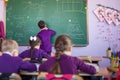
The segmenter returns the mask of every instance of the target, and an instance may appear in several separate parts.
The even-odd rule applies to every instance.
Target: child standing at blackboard
[[[41,44],[40,48],[45,51],[50,55],[51,55],[52,47],[51,41],[51,37],[57,33],[53,30],[47,28],[46,23],[42,20],[41,19],[38,23],[38,25],[40,29],[40,31],[37,35],[37,37],[39,37],[42,43]]]

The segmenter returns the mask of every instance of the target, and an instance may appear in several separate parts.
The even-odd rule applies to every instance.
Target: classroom
[[[107,52],[108,48],[111,48],[112,52],[117,54],[117,51],[120,55],[120,0],[91,0],[93,1],[87,0],[50,0],[53,2],[50,2],[46,0],[34,0],[36,1],[28,0],[0,0],[0,22],[2,21],[4,25],[4,37],[7,39],[15,39],[20,44],[19,47],[19,53],[20,53],[25,50],[28,49],[28,41],[25,39],[28,39],[30,35],[35,35],[39,30],[37,26],[38,21],[41,19],[45,20],[48,25],[48,27],[55,30],[57,34],[52,38],[52,42],[50,43],[54,44],[54,42],[57,36],[63,33],[71,36],[74,44],[72,48],[72,56],[75,56],[80,57],[78,56],[87,57],[100,58],[100,60],[97,64],[101,67],[109,67],[111,64],[111,59],[107,57]],[[113,19],[115,15],[110,15],[114,12],[118,13],[117,14],[117,16],[118,22]],[[52,47],[52,51],[54,54],[55,50],[54,47]],[[99,14],[99,9],[104,10],[100,13]],[[20,12],[18,11],[22,10],[25,12]],[[112,20],[110,22],[109,18],[110,19]],[[17,35],[12,35],[12,34],[16,34]],[[81,5],[79,8],[79,4]],[[113,79],[109,79],[107,80],[111,80]],[[80,8],[81,12],[79,10]],[[53,9],[48,9],[51,8]]]

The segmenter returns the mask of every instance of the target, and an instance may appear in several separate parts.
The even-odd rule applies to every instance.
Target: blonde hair
[[[18,43],[14,40],[3,40],[2,45],[2,50],[1,48],[2,52],[10,52],[11,53],[15,50],[19,51],[18,50]]]

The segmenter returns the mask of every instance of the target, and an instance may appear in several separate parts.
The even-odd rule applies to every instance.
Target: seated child
[[[26,50],[19,54],[19,57],[23,58],[25,60],[29,60],[29,59],[33,62],[38,62],[36,61],[41,62],[42,58],[47,58],[47,59],[51,56],[49,55],[44,51],[42,49],[38,49],[40,48],[41,41],[38,37],[34,36],[33,37],[31,36],[29,40],[30,49]]]
[[[23,61],[19,56],[18,58],[18,43],[16,41],[12,40],[3,40],[1,49],[2,51],[2,55],[0,57],[0,72],[5,73],[19,73],[20,70],[32,71],[36,71],[37,69],[36,65],[32,63]]]
[[[72,47],[72,41],[70,37],[66,35],[61,35],[56,39],[55,43],[55,47],[54,45],[56,52],[55,57],[52,57],[40,65],[39,70],[42,72],[46,72],[56,74],[77,74],[79,69],[80,71],[91,74],[95,74],[97,71],[98,66],[95,66],[97,67],[84,63],[85,62],[81,60],[76,57],[69,56],[71,55]]]

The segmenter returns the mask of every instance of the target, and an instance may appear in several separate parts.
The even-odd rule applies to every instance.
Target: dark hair
[[[41,29],[45,27],[46,25],[44,21],[42,20],[41,19],[38,23],[39,28]]]
[[[34,53],[34,47],[37,45],[41,46],[40,45],[41,41],[38,37],[34,36],[31,36],[29,40],[29,44],[31,48],[30,47],[30,52],[31,58],[32,60]],[[34,38],[36,37],[36,39],[33,39]],[[32,38],[32,39],[31,39],[31,38]]]
[[[55,42],[55,47],[54,45],[56,52],[56,61],[52,68],[51,69],[50,73],[59,74],[61,73],[60,65],[59,62],[61,54],[65,51],[68,51],[72,44],[72,42],[71,38],[67,35],[61,35],[59,36],[58,36]]]

